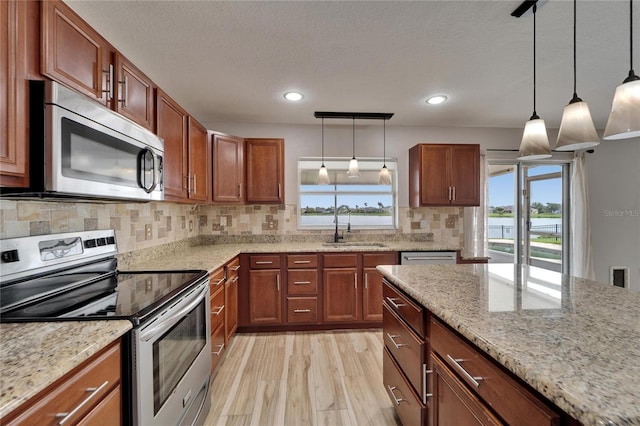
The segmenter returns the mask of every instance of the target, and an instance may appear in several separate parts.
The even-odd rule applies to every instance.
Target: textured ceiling
[[[317,123],[313,111],[395,112],[390,125],[521,127],[532,113],[532,14],[518,19],[509,15],[521,1],[294,1],[89,1],[67,0],[68,4],[192,114],[210,128],[221,122],[295,123]],[[629,2],[621,0],[595,1],[578,1],[578,94],[589,103],[597,128],[604,128],[615,88],[627,75],[629,68]],[[572,0],[551,0],[538,9],[537,113],[552,127],[559,127],[562,110],[572,95]],[[286,102],[281,95],[290,90],[300,90],[306,97],[296,105]],[[448,102],[437,107],[424,104],[429,95],[442,93],[450,97]],[[634,57],[640,58],[640,29],[634,36]],[[637,6],[634,23],[640,23]]]

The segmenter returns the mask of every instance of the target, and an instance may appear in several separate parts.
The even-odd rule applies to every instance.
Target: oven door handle
[[[139,337],[146,343],[155,337],[164,334],[164,332],[172,327],[182,319],[187,313],[193,309],[200,303],[206,295],[209,288],[206,285],[194,296],[188,298],[192,301],[185,306],[180,308],[175,312],[170,312],[170,315],[166,319],[161,321],[156,324],[152,324],[149,328],[142,330]],[[184,300],[179,303],[185,303]]]

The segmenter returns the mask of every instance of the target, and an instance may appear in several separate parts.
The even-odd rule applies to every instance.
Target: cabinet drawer
[[[92,425],[109,426],[116,426],[122,424],[121,418],[122,408],[122,398],[120,386],[117,386],[90,412],[75,426],[88,426]],[[117,412],[121,415],[116,415]]]
[[[251,269],[276,269],[280,268],[280,255],[249,255]]]
[[[288,294],[312,294],[317,293],[318,285],[318,273],[317,269],[313,269],[307,270],[302,269],[298,270],[290,270],[287,274],[288,282],[287,280]]]
[[[317,297],[287,297],[287,322],[292,323],[314,323],[318,321],[318,301]]]
[[[304,268],[317,268],[318,264],[318,255],[309,255],[306,254],[302,255],[287,255],[287,269]]]
[[[426,350],[426,344],[405,325],[396,314],[392,312],[388,306],[383,306],[383,336],[386,348],[393,357],[413,387],[415,391],[422,399],[426,405],[426,360],[425,356]]]
[[[399,368],[386,348],[383,351],[383,380],[384,386],[388,394],[403,425],[422,425],[426,424],[426,418],[427,410],[412,390],[411,385],[407,382]]]
[[[237,257],[234,259],[226,265],[227,279],[233,279],[238,276],[240,267],[240,261]]]
[[[225,273],[224,268],[220,268],[209,274],[210,290],[210,294],[214,294],[218,289],[220,289],[225,281]]]
[[[324,254],[324,268],[335,268],[352,267],[356,267],[358,263],[358,254]]]
[[[211,350],[212,364],[211,371],[214,371],[217,366],[222,358],[225,350],[225,345],[224,341],[225,339],[224,324],[219,324],[218,328],[213,331],[211,338]]]
[[[81,407],[69,418],[70,424],[74,424],[86,416],[120,383],[121,365],[121,353],[119,341],[97,356],[96,356],[78,370],[68,374],[62,382],[42,397],[35,396],[36,402],[18,417],[5,424],[10,425],[24,424],[29,425],[57,425],[63,418],[56,418],[56,413],[72,413],[76,408]],[[120,412],[118,412],[118,423],[120,416]]]
[[[211,331],[215,330],[220,324],[223,320],[225,316],[225,292],[223,288],[220,288],[210,299],[210,307],[211,327]]]
[[[363,268],[374,268],[379,265],[393,265],[398,264],[398,253],[396,252],[390,253],[367,253],[363,254]]]
[[[559,416],[531,393],[490,361],[477,349],[466,342],[438,321],[432,318],[430,325],[430,340],[432,348],[449,367],[477,394],[507,423],[531,426],[538,425],[552,425],[559,424]],[[503,397],[508,394],[508,398]]]
[[[385,280],[383,280],[383,302],[393,311],[408,324],[419,337],[424,338],[425,336],[425,317],[423,308],[414,303]]]

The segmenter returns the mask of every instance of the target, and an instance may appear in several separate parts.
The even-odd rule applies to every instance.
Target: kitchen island
[[[576,420],[586,425],[640,425],[640,293],[532,267],[508,264],[482,265],[379,266],[378,270],[389,282],[511,373]]]

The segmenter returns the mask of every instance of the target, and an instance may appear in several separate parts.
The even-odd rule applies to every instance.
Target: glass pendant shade
[[[348,177],[353,178],[361,177],[360,176],[360,175],[357,158],[353,157],[350,161],[348,171]]]
[[[535,115],[530,118],[530,120],[526,122],[520,147],[518,157],[519,160],[537,160],[551,157],[551,153],[548,138],[544,121]]]
[[[608,140],[616,140],[636,137],[640,137],[640,79],[634,75],[635,79],[628,81],[631,77],[622,84],[616,88],[611,110],[606,127],[604,132],[603,139]]]
[[[320,185],[326,185],[330,184],[329,176],[328,173],[327,169],[323,163],[319,170],[317,183]]]
[[[581,100],[569,103],[564,109],[563,113],[557,141],[556,150],[563,151],[571,151],[593,147],[599,144],[599,138],[592,120],[589,108],[586,102]]]
[[[384,185],[390,185],[391,183],[391,175],[388,168],[387,168],[385,164],[381,169],[379,173],[379,184]]]

